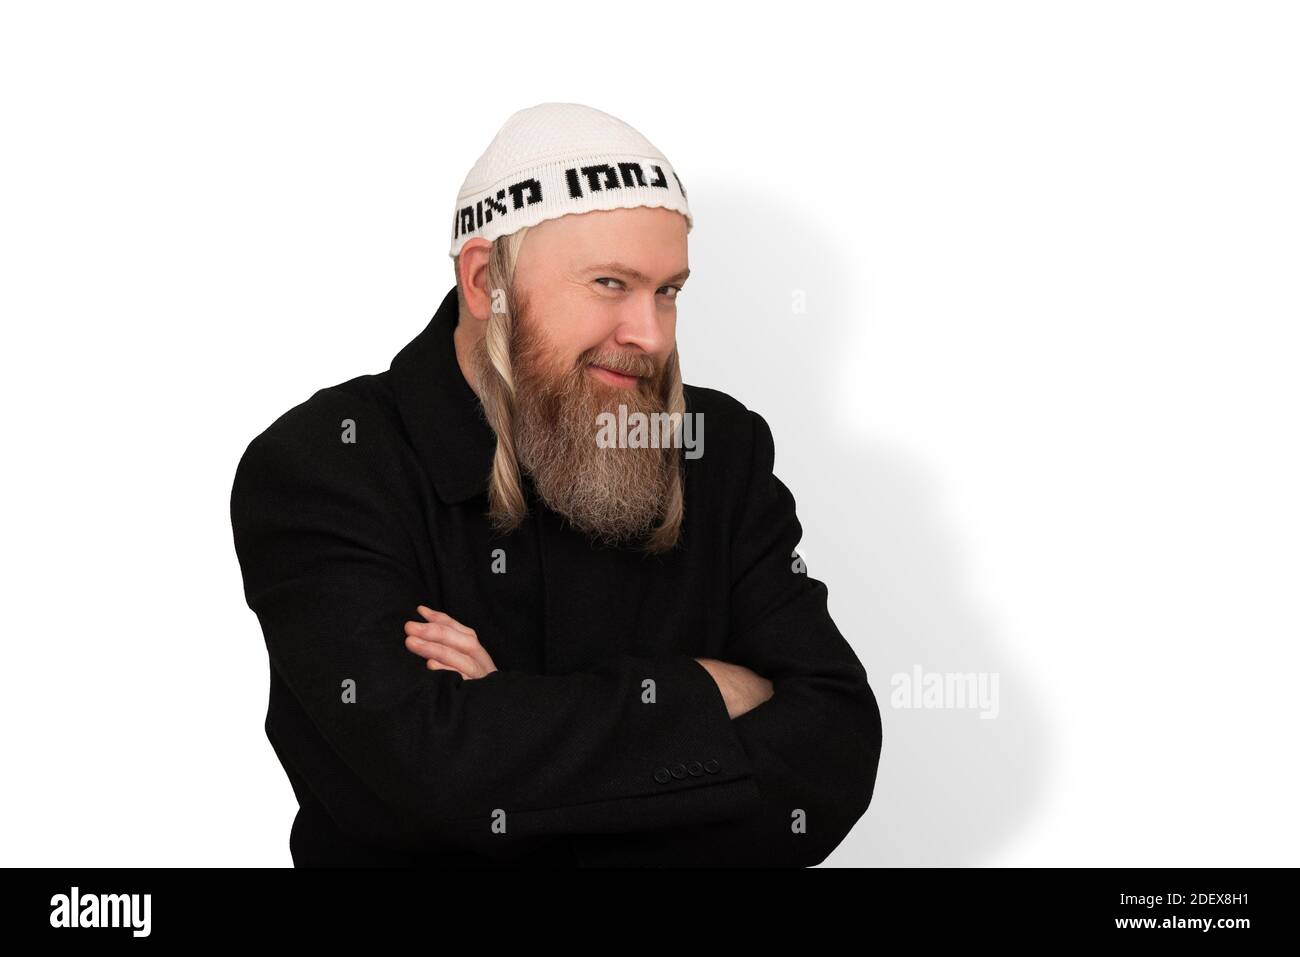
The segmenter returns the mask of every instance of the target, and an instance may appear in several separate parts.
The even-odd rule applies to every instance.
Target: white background
[[[806,532],[803,551],[881,699],[885,741],[874,803],[827,865],[1294,865],[1300,464],[1296,441],[1300,225],[1300,19],[1293,4],[1092,3],[660,4],[6,4],[0,17],[0,293],[3,297],[4,525],[3,863],[13,865],[287,865],[294,796],[263,732],[269,670],[259,624],[244,602],[227,511],[234,466],[250,438],[318,388],[386,367],[454,284],[447,248],[454,196],[469,168],[510,113],[542,101],[584,102],[631,122],[671,159],[691,195],[690,282],[678,305],[685,380],[726,390],[767,417]],[[891,677],[914,670],[999,674],[999,715],[892,707]]]

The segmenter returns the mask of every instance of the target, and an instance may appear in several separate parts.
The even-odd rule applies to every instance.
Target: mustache
[[[649,356],[620,353],[594,353],[585,355],[581,365],[594,365],[619,373],[648,379],[656,375],[659,370],[654,360]]]

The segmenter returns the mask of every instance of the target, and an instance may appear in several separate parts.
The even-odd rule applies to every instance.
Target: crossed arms
[[[426,659],[426,666],[431,670],[452,669],[468,680],[480,679],[498,670],[490,655],[479,641],[475,630],[457,621],[448,614],[422,605],[416,609],[423,619],[405,622],[406,646],[408,650]],[[748,668],[716,659],[695,657],[718,685],[730,718],[738,717],[770,698],[773,693],[772,683]]]
[[[789,568],[801,532],[790,493],[773,475],[772,433],[760,416],[748,411],[752,431],[750,477],[733,546],[732,616],[726,662],[674,654],[613,657],[579,673],[546,676],[495,670],[469,624],[442,620],[411,621],[412,610],[437,602],[405,556],[403,530],[384,506],[385,462],[363,462],[324,430],[318,447],[300,431],[270,430],[249,443],[232,488],[232,523],[249,605],[259,615],[270,659],[315,728],[347,767],[395,813],[383,819],[354,812],[356,804],[307,779],[341,829],[360,840],[415,851],[453,845],[508,859],[517,839],[571,840],[581,862],[593,865],[810,865],[820,862],[842,839],[871,802],[880,748],[880,715],[864,670],[827,614],[825,586]],[[649,773],[657,764],[700,755],[716,759],[710,772],[658,781]],[[510,838],[491,833],[489,825],[495,810],[507,810]],[[355,682],[356,700],[340,704],[340,679]],[[652,708],[641,696],[647,678],[660,689]],[[403,630],[424,645],[397,642]]]

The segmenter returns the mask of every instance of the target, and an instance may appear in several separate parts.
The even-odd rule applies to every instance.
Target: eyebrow
[[[616,262],[610,262],[589,266],[587,272],[608,272],[620,274],[641,283],[651,283],[650,277],[630,266]],[[685,282],[691,271],[687,268],[665,279],[663,283]]]

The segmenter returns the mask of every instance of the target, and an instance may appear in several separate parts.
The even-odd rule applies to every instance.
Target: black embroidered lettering
[[[623,183],[627,187],[642,186],[646,185],[641,165],[634,162],[621,162],[617,164],[622,177]]]
[[[575,199],[582,198],[583,194],[577,175],[576,168],[569,168],[565,170],[565,177],[568,188],[569,197]]]
[[[489,197],[484,201],[487,203],[486,221],[491,223],[493,216],[493,209],[503,215],[508,211],[502,202],[499,202],[505,198],[505,190],[501,189],[497,193],[495,198]]]
[[[580,172],[586,177],[589,191],[596,192],[602,189],[600,178],[603,173],[604,179],[603,189],[608,189],[621,187],[616,177],[614,168],[606,164],[597,164],[581,167]]]
[[[508,187],[513,199],[513,208],[518,209],[525,205],[530,205],[542,201],[542,190],[541,185],[536,179],[530,178],[514,184]],[[526,203],[522,195],[526,188],[528,192]]]

